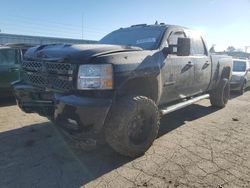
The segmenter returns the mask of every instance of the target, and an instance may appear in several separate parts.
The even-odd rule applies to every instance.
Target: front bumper
[[[26,84],[19,81],[12,83],[12,88],[18,105],[24,112],[29,113],[34,113],[34,112],[46,117],[53,118],[54,110],[54,108],[53,93],[45,92],[45,91],[27,84]]]
[[[56,103],[55,112],[55,116],[54,116],[56,124],[64,129],[71,134],[76,133],[88,132],[97,133],[101,131],[108,113],[110,108],[112,104],[112,99],[94,98],[84,97],[73,95],[65,96],[55,95]]]
[[[17,82],[12,85],[17,102],[18,106],[27,113],[37,113],[43,116],[45,116],[54,121],[57,125],[65,130],[70,133],[92,132],[97,133],[101,130],[103,126],[108,113],[110,108],[112,104],[112,97],[108,98],[95,98],[73,95],[65,95],[50,93],[35,87],[19,82]]]

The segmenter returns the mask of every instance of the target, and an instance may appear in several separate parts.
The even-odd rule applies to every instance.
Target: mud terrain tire
[[[230,84],[228,79],[224,78],[225,79],[222,79],[218,85],[214,90],[210,92],[210,102],[212,106],[220,108],[224,108],[226,105],[229,99],[230,95]]]
[[[241,85],[241,87],[239,91],[239,94],[242,95],[244,94],[246,87],[246,81],[244,80]]]
[[[146,97],[142,96],[129,96],[118,99],[114,105],[111,109],[110,115],[107,119],[105,123],[105,136],[106,140],[111,147],[116,151],[122,155],[133,157],[137,157],[143,155],[148,149],[152,144],[158,134],[159,127],[160,121],[158,109],[154,101]]]

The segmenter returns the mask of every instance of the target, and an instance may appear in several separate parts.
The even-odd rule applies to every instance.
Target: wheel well
[[[128,81],[119,89],[118,94],[123,96],[126,95],[140,95],[145,96],[151,99],[156,102],[158,98],[158,82],[157,78],[154,78],[144,77],[142,78],[135,78]]]

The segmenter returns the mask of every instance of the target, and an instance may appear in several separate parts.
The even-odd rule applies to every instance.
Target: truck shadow
[[[121,156],[115,152],[106,144],[99,146],[96,150],[85,152],[70,148],[63,140],[51,123],[47,122],[46,123],[36,124],[21,128],[0,133],[0,187],[27,187],[79,187],[88,183],[103,175],[112,171],[133,160],[126,157]],[[185,121],[191,121],[215,112],[217,109],[194,104],[186,108],[170,114],[166,116],[162,119],[159,137],[185,124]]]
[[[51,123],[47,122],[46,123],[36,124],[0,133],[0,187],[70,187],[79,187],[109,172],[130,161],[131,159],[121,156],[112,150],[107,144],[100,146],[95,150],[86,152],[73,149],[65,142]]]
[[[168,114],[161,119],[161,124],[160,129],[158,135],[158,137],[160,137],[169,132],[185,124],[186,121],[192,121],[200,118],[215,112],[220,109],[209,106],[203,106],[198,104],[194,104],[182,109],[173,112],[169,114]]]

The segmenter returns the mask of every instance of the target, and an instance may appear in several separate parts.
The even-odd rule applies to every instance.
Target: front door
[[[192,58],[189,56],[178,56],[175,54],[169,54],[166,58],[164,62],[164,65],[162,69],[162,82],[163,88],[161,100],[161,104],[162,104],[187,97],[192,95],[193,91],[194,73],[194,63],[192,62]],[[177,43],[178,38],[184,38],[186,34],[182,31],[176,31],[171,33],[168,39],[168,44],[171,45],[176,45]]]

